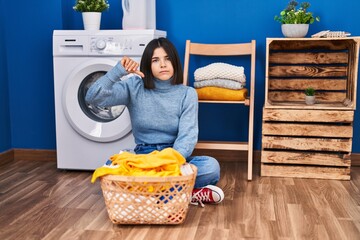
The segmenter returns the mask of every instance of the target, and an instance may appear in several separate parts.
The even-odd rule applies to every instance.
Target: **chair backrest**
[[[216,56],[238,56],[249,55],[251,56],[250,85],[250,97],[254,95],[255,77],[255,70],[256,48],[256,40],[251,40],[253,41],[247,43],[225,44],[213,44],[193,43],[189,40],[187,40],[186,43],[185,55],[184,66],[184,85],[188,85],[188,74],[189,69],[190,55]]]

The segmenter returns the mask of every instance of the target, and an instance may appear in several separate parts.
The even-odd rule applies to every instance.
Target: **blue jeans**
[[[186,159],[187,162],[192,164],[196,166],[198,170],[195,182],[195,188],[199,188],[203,187],[207,185],[215,185],[219,181],[220,177],[220,166],[218,162],[215,158],[208,156],[191,156]],[[138,144],[134,150],[136,154],[146,154],[150,153],[155,150],[161,151],[166,148],[173,147],[173,144]]]

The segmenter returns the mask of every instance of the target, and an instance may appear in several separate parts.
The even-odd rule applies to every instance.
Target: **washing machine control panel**
[[[150,40],[142,36],[136,37],[132,36],[127,38],[128,37],[100,36],[96,36],[91,38],[90,43],[90,53],[95,54],[103,55],[101,54],[112,55],[130,55],[128,56],[135,55],[142,55],[145,47]]]

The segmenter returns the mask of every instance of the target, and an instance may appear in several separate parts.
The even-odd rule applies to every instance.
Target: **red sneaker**
[[[204,203],[215,204],[220,203],[224,198],[224,193],[221,188],[218,187],[213,185],[208,185],[202,188],[194,188],[192,192],[192,195],[191,204],[197,205],[199,204],[203,207],[204,207]]]

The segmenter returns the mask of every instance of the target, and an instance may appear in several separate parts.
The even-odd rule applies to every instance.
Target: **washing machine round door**
[[[90,86],[100,77],[106,74],[117,62],[113,60],[97,58],[97,59],[90,60],[80,65],[75,69],[72,72],[66,80],[64,86],[62,99],[64,111],[67,119],[70,124],[79,134],[88,139],[99,142],[109,142],[117,140],[129,134],[131,130],[131,125],[129,112],[127,108],[123,105],[105,108],[90,105],[85,102],[85,95]]]

